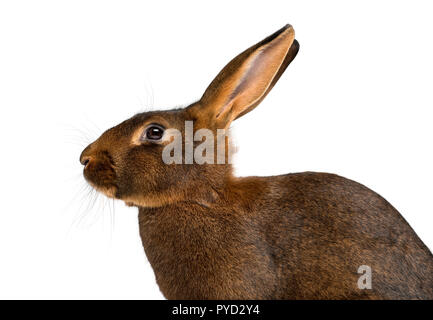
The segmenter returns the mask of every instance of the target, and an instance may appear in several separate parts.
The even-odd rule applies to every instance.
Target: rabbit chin
[[[114,186],[105,187],[107,186],[99,186],[95,184],[90,181],[87,182],[97,191],[103,194],[109,198],[112,198],[118,200],[124,201],[125,205],[132,207],[132,206],[139,207],[159,207],[176,201],[178,197],[170,196],[166,195],[150,196],[125,197],[117,195],[117,188]]]
[[[153,207],[160,207],[175,202],[181,198],[181,195],[167,194],[150,195],[142,196],[130,196],[117,198],[123,201],[127,206],[144,207],[150,208]]]
[[[108,186],[110,187],[103,186],[99,186],[95,184],[90,181],[87,182],[97,191],[100,192],[109,198],[117,199],[115,195],[116,195],[117,189],[115,186]]]

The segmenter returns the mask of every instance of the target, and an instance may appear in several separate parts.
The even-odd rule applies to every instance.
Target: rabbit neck
[[[181,179],[177,179],[173,184],[163,189],[157,188],[152,192],[143,192],[143,194],[130,196],[123,196],[122,199],[128,206],[135,206],[139,208],[158,208],[178,203],[189,202],[193,202],[205,207],[209,207],[225,194],[233,180],[232,169],[231,165],[209,165],[201,167],[199,172],[195,170],[191,173],[187,173]]]
[[[216,298],[223,298],[217,292],[225,292],[223,287],[216,289],[212,283],[219,279],[216,283],[225,283],[219,277],[226,278],[229,271],[235,286],[244,275],[233,270],[244,270],[244,266],[235,264],[227,269],[222,262],[227,261],[238,261],[233,256],[252,255],[251,248],[248,243],[243,243],[252,237],[259,239],[253,234],[255,229],[251,229],[251,225],[259,222],[260,218],[255,215],[260,211],[256,206],[263,201],[268,191],[267,183],[260,178],[241,178],[227,177],[224,181],[225,185],[215,185],[203,186],[196,199],[186,199],[164,206],[156,208],[139,208],[139,223],[141,240],[146,254],[154,270],[159,287],[165,296],[170,299],[182,297],[195,298],[206,296]],[[247,260],[240,259],[240,264]],[[247,262],[252,265],[257,262]]]

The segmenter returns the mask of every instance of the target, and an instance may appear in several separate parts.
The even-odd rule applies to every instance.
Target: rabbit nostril
[[[84,165],[86,167],[90,161],[90,157],[86,157],[84,158],[80,161],[82,165]]]

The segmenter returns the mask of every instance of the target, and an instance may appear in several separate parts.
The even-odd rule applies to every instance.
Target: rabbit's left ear
[[[259,104],[271,89],[284,71],[297,54],[299,47],[298,43],[294,38],[295,36],[293,28],[289,25],[286,26],[260,42],[243,52],[226,65],[208,87],[197,105],[193,106],[195,115],[201,120],[210,121],[219,128],[227,128],[232,121],[252,110]]]

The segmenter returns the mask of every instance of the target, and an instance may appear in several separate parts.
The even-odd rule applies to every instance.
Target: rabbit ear
[[[284,71],[297,54],[299,48],[299,44],[294,38],[294,29],[289,25],[287,25],[260,42],[243,52],[226,65],[209,86],[196,106],[199,118],[210,116],[212,121],[219,127],[225,128],[234,120],[255,108],[263,99],[271,89]]]

